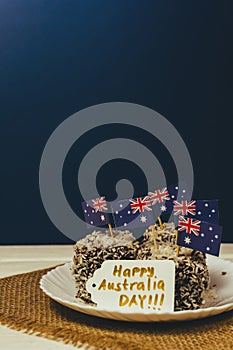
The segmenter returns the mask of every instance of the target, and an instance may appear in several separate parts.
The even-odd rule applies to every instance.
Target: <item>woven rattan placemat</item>
[[[114,321],[86,315],[67,308],[57,303],[44,294],[39,286],[40,278],[50,269],[45,269],[37,271],[16,275],[0,279],[0,324],[9,326],[14,329],[41,336],[66,343],[70,343],[76,346],[87,343],[100,349],[119,349],[130,350],[134,349],[183,350],[192,350],[221,349],[228,350],[233,349],[233,312],[229,312],[215,317],[187,322],[171,323],[133,323]]]

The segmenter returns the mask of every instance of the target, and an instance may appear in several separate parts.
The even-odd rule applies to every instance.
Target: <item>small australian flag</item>
[[[127,229],[138,228],[152,225],[155,221],[153,213],[151,206],[151,202],[148,196],[144,197],[145,198],[139,197],[134,199],[124,200],[117,201],[112,203],[112,209],[116,227],[123,229]]]
[[[194,219],[189,217],[179,216],[178,225],[178,234],[177,245],[198,250],[202,252],[217,256],[219,255],[222,233],[222,227],[218,225]]]
[[[95,226],[100,227],[98,226],[103,226],[110,223],[110,218],[108,212],[107,203],[104,196],[102,197],[98,198],[84,202],[82,202],[82,206],[85,220],[88,225]]]
[[[185,216],[197,219],[203,221],[215,224],[218,224],[219,220],[218,209],[218,200],[193,200],[189,201],[185,200],[177,201],[173,201],[173,212],[174,216],[179,216],[177,215]]]

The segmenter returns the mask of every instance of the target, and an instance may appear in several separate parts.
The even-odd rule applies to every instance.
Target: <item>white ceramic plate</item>
[[[207,261],[211,278],[211,285],[216,284],[218,298],[213,300],[207,307],[196,310],[179,311],[168,313],[127,313],[116,311],[111,311],[88,305],[74,300],[75,290],[74,281],[70,270],[71,262],[50,271],[41,278],[40,286],[47,295],[59,303],[77,311],[87,314],[105,318],[125,321],[142,322],[178,321],[197,319],[211,316],[219,314],[233,309],[233,262],[210,256],[208,256]],[[222,272],[227,272],[223,276]]]

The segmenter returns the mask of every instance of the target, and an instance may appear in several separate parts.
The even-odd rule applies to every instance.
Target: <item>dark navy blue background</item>
[[[67,117],[79,110],[92,105],[112,101],[123,101],[141,104],[156,110],[168,119],[181,134],[191,154],[195,173],[194,198],[212,199],[219,198],[221,223],[224,227],[223,241],[232,241],[230,196],[226,191],[229,168],[224,160],[226,149],[231,150],[226,135],[232,113],[232,37],[233,31],[230,1],[147,1],[133,0],[117,1],[13,0],[0,0],[0,54],[1,162],[1,223],[0,244],[50,243],[69,243],[70,241],[53,226],[43,208],[39,194],[38,177],[39,162],[45,143],[55,128]],[[78,213],[81,200],[75,187],[78,165],[77,160],[93,145],[106,137],[106,131],[111,138],[111,130],[100,128],[89,133],[80,143],[83,152],[75,155],[75,144],[68,156],[64,169],[64,183],[67,197],[74,208]],[[102,192],[114,197],[112,180],[122,176],[120,161],[115,160],[105,165],[98,174],[98,186]],[[136,131],[138,135],[153,151],[163,166],[170,183],[175,183],[176,173],[174,165],[163,146],[156,140],[146,139],[141,131]],[[141,193],[146,188],[142,172],[133,165],[124,163],[125,171],[130,179],[134,170],[134,181]],[[134,138],[134,130],[118,128],[119,136]]]

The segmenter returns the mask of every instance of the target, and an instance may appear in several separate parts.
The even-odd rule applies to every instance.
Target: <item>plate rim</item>
[[[140,322],[182,321],[195,319],[198,318],[198,315],[202,315],[201,319],[202,318],[209,317],[214,311],[214,315],[229,311],[233,309],[233,302],[218,306],[212,306],[205,308],[205,307],[194,310],[186,310],[167,312],[131,312],[129,313],[121,311],[102,308],[86,304],[81,302],[71,301],[58,297],[48,290],[45,284],[49,277],[59,270],[63,270],[67,272],[72,265],[72,261],[71,261],[55,267],[43,275],[40,280],[39,285],[43,292],[47,295],[52,299],[61,304],[76,311],[91,315],[102,317],[117,320],[122,320],[134,322],[138,321],[131,318],[138,317],[143,317],[150,316],[159,319],[145,320],[137,320]],[[233,266],[233,262],[229,260],[216,257],[208,256],[207,260],[216,259],[222,262],[232,264]],[[108,317],[102,313],[112,314],[116,314],[121,318],[113,317]],[[183,319],[179,318],[183,316],[187,316]],[[70,276],[72,279],[72,275],[70,272]],[[207,315],[203,316],[203,313]],[[167,317],[168,319],[163,319]]]

